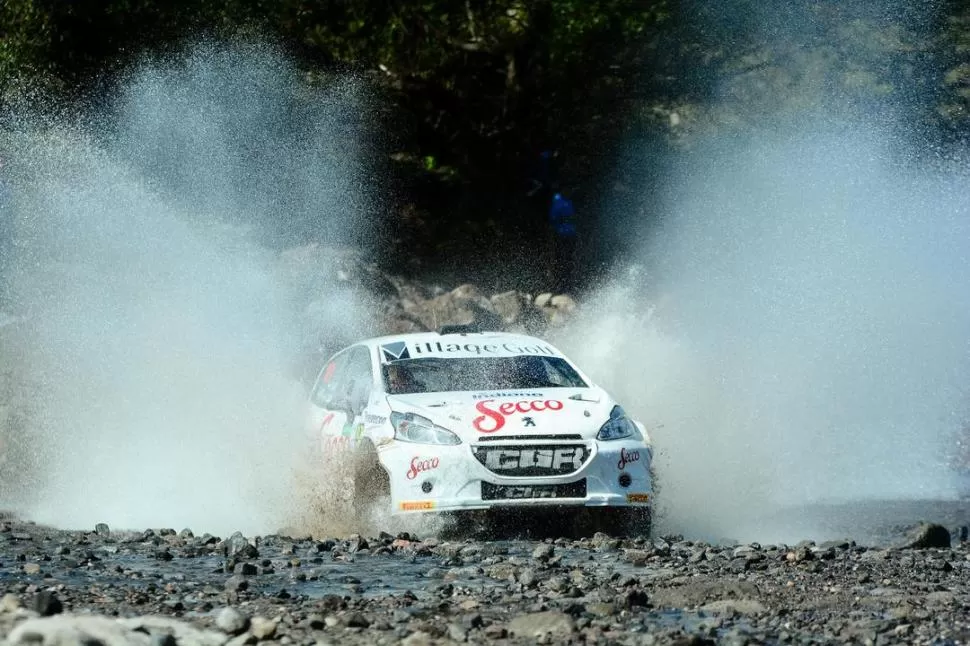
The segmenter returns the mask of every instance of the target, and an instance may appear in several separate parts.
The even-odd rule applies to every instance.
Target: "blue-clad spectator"
[[[554,272],[558,279],[556,287],[561,292],[567,292],[573,290],[576,259],[576,253],[578,238],[575,209],[572,202],[559,191],[553,194],[549,210],[549,222],[554,232]]]

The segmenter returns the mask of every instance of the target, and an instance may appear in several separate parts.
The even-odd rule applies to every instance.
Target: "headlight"
[[[445,445],[456,445],[461,443],[459,437],[452,432],[437,425],[427,418],[411,413],[392,412],[390,418],[395,434],[395,439],[408,442]]]
[[[629,438],[641,440],[642,436],[635,424],[626,414],[622,408],[617,405],[612,410],[609,419],[598,432],[597,439],[605,441]]]

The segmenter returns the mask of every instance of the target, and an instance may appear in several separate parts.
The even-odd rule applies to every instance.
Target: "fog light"
[[[621,487],[625,488],[629,487],[632,483],[632,477],[626,473],[622,473],[618,478],[618,482]]]
[[[431,492],[433,487],[433,486],[430,481],[424,481],[421,486],[421,488],[422,492],[426,493],[426,494]]]

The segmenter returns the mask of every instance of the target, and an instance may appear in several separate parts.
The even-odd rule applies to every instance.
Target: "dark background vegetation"
[[[379,193],[378,258],[403,271],[450,270],[483,276],[498,262],[507,281],[510,266],[529,282],[542,273],[534,255],[547,238],[544,193],[529,195],[540,150],[555,150],[559,185],[575,202],[582,219],[584,265],[588,279],[627,253],[631,233],[644,230],[660,215],[653,199],[670,162],[707,136],[751,131],[770,121],[801,118],[805,113],[848,110],[872,119],[902,119],[929,151],[962,145],[967,132],[970,91],[970,10],[962,2],[908,2],[629,0],[191,0],[176,3],[147,0],[5,0],[0,6],[0,90],[5,101],[28,94],[66,106],[102,101],[138,56],[170,52],[197,38],[256,37],[279,43],[311,77],[350,72],[367,81],[378,100],[382,135],[373,143],[373,185]]]

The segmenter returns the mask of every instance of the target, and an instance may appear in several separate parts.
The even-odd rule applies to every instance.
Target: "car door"
[[[321,448],[325,454],[332,455],[354,449],[363,431],[363,414],[373,386],[373,376],[369,349],[364,346],[354,346],[335,356],[322,370],[311,394],[311,424],[315,425]]]
[[[319,373],[310,394],[309,403],[308,429],[312,435],[314,442],[318,442],[322,452],[327,453],[334,441],[333,437],[340,434],[332,432],[334,428],[339,429],[346,421],[346,413],[338,409],[338,387],[350,359],[350,349],[346,349],[330,358]]]

